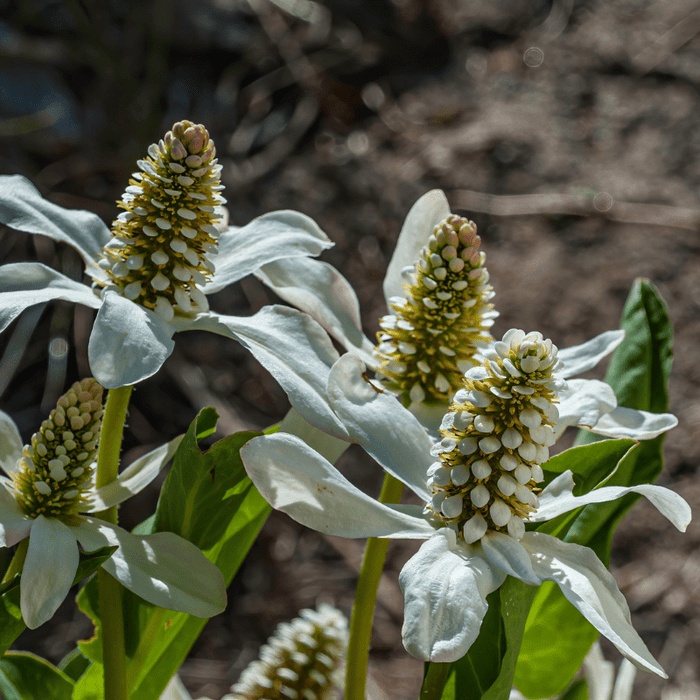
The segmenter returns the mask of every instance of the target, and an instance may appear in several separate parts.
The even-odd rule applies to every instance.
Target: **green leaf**
[[[500,589],[488,596],[489,609],[483,621],[479,636],[465,657],[453,664],[443,691],[442,700],[462,700],[466,698],[477,700],[508,700],[513,683],[513,678],[528,611],[537,589],[509,576]]]
[[[668,407],[667,383],[671,368],[673,333],[665,303],[653,285],[648,281],[636,280],[624,308],[621,325],[626,332],[625,341],[615,350],[605,379],[612,387],[621,406],[654,412],[666,412]],[[547,697],[562,692],[571,681],[597,635],[596,631],[564,597],[554,584],[542,584],[531,609],[515,677],[515,684],[524,695],[533,698]],[[561,516],[566,522],[557,519],[564,541],[590,546],[603,562],[608,566],[613,532],[639,496],[630,495],[616,501],[587,506],[570,515]],[[627,486],[654,482],[663,467],[662,447],[664,435],[653,440],[643,441],[624,455],[605,485]],[[576,442],[590,447],[616,441],[603,440],[589,431],[581,430]],[[591,475],[603,473],[608,466],[597,464]],[[590,491],[591,481],[586,480],[582,492]],[[546,527],[557,526],[554,521]]]
[[[12,589],[0,596],[0,654],[5,653],[18,636],[26,629],[21,613],[20,606],[20,591],[18,586]]]
[[[514,683],[523,695],[529,698],[548,698],[563,691],[581,666],[583,659],[598,635],[597,630],[565,599],[556,583],[544,582],[537,591],[526,623],[521,654],[515,673]]]
[[[589,696],[587,684],[584,679],[579,679],[568,688],[565,693],[561,696],[560,700],[589,700]]]
[[[638,443],[631,439],[606,439],[590,444],[573,447],[553,457],[542,466],[545,471],[552,474],[561,474],[567,470],[571,471],[580,478],[576,479],[577,487],[573,492],[577,495],[587,493],[615,471],[623,457]]]
[[[45,660],[33,654],[22,652],[8,652],[0,660],[0,695],[6,700],[70,700],[73,684],[72,680],[64,673]]]
[[[626,338],[614,353],[605,379],[612,387],[621,406],[658,413],[668,411],[667,387],[673,356],[673,331],[665,303],[654,286],[649,281],[636,280],[624,309],[621,326],[626,332]],[[608,566],[613,532],[639,496],[631,495],[614,502],[587,506],[579,516],[567,535],[565,540],[590,546]],[[621,463],[606,485],[626,486],[655,482],[664,467],[662,448],[665,434],[652,440],[642,441],[639,448],[630,453]],[[579,439],[591,439],[580,434]]]
[[[653,284],[647,280],[637,279],[634,284],[623,311],[621,326],[626,332],[625,340],[614,353],[604,380],[613,388],[620,405],[656,413],[668,411],[668,399],[667,384],[673,358],[673,331],[666,304]]]
[[[57,667],[75,682],[80,678],[90,665],[90,661],[83,655],[79,647],[76,647],[64,657]]]
[[[241,432],[220,440],[203,453],[197,443],[214,432],[218,416],[214,409],[208,408],[202,411],[191,425],[175,456],[173,465],[163,486],[155,517],[137,527],[140,534],[162,531],[172,531],[197,545],[221,570],[227,585],[231,582],[271,509],[247,478],[238,451],[250,438],[261,434],[256,432]],[[183,661],[207,621],[184,613],[157,608],[124,589],[123,594],[128,681],[131,700],[151,700],[158,697]],[[92,641],[80,643],[82,653],[93,662],[76,686],[74,700],[93,700],[95,689],[101,687],[102,655],[96,582],[90,582],[79,595],[81,609],[95,619],[98,632]]]
[[[501,603],[501,611],[505,635],[506,648],[499,674],[496,680],[484,695],[482,700],[507,700],[513,685],[513,680],[521,646],[524,630],[530,607],[538,589],[510,576],[509,576],[499,590]]]

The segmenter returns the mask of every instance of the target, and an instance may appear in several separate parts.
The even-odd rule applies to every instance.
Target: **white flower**
[[[29,542],[20,582],[20,606],[25,623],[31,628],[36,628],[51,618],[73,584],[79,561],[78,543],[89,552],[108,546],[117,546],[116,551],[101,565],[124,586],[151,603],[165,608],[183,611],[201,617],[209,617],[224,611],[226,599],[225,584],[219,569],[205,557],[195,545],[172,533],[166,532],[143,536],[134,535],[117,526],[84,514],[98,512],[119,504],[148,485],[174,454],[181,439],[177,438],[135,461],[113,482],[97,489],[94,482],[94,457],[101,413],[101,389],[94,380],[83,380],[66,393],[30,444],[23,448],[17,427],[7,414],[0,411],[0,467],[9,477],[0,476],[0,547],[10,547],[28,537]]]
[[[339,610],[328,604],[320,604],[317,610],[305,609],[289,623],[281,623],[260,651],[259,657],[243,670],[238,681],[232,688],[232,693],[224,696],[221,700],[275,700],[279,698],[327,700],[341,681],[337,670],[345,657],[348,633],[347,620]]]
[[[589,548],[564,542],[543,533],[525,531],[519,540],[493,525],[474,544],[467,544],[459,532],[419,506],[380,504],[354,487],[325,459],[293,435],[279,434],[252,439],[240,452],[249,475],[268,502],[308,527],[336,536],[408,538],[427,540],[404,567],[399,578],[405,595],[404,644],[409,653],[422,660],[449,662],[462,658],[476,638],[487,608],[486,597],[510,575],[535,586],[546,580],[556,581],[567,598],[594,626],[640,667],[665,675],[631,625],[629,610],[610,573]],[[412,489],[431,509],[436,507],[428,475],[435,475],[433,441],[417,419],[390,395],[377,390],[363,375],[363,365],[357,357],[348,353],[337,362],[329,375],[328,390],[330,405],[351,436],[390,473]],[[652,485],[599,488],[583,496],[573,496],[573,475],[568,471],[553,480],[539,495],[539,503],[529,510],[527,522],[539,523],[584,505],[617,499],[631,492],[645,496],[682,531],[690,520],[690,509],[683,499],[666,489]],[[653,416],[636,410],[614,415],[604,391],[596,410],[605,417],[604,430],[642,439],[653,437],[676,423],[672,415]],[[591,368],[610,348],[610,336],[605,334],[565,353],[575,369]],[[591,409],[585,416],[595,430],[592,392],[588,391],[580,402],[571,394],[565,420],[574,420],[584,406]],[[454,450],[454,439],[446,438],[445,450]]]
[[[459,386],[462,373],[473,364],[474,355],[491,340],[489,329],[497,315],[489,301],[493,295],[474,223],[451,213],[444,192],[434,189],[421,197],[409,211],[398,239],[383,285],[388,314],[381,319],[377,346],[363,334],[357,297],[349,282],[329,264],[307,258],[281,259],[264,265],[254,274],[285,300],[308,313],[348,350],[358,353],[368,365],[384,375],[387,388],[414,404],[413,410],[431,415],[428,407],[437,405],[442,414],[450,397]]]
[[[191,155],[171,133],[169,142],[151,145],[148,159],[138,162],[142,172],[136,173],[120,204],[128,210],[116,217],[113,235],[97,216],[84,211],[66,210],[43,199],[31,183],[21,176],[0,176],[0,222],[18,230],[44,235],[72,246],[81,254],[94,285],[79,283],[40,263],[19,263],[0,266],[0,332],[27,307],[59,298],[98,310],[88,348],[91,371],[106,389],[133,384],[157,372],[174,348],[173,335],[176,331],[207,330],[240,340],[272,371],[288,376],[291,371],[277,355],[278,340],[297,324],[309,324],[299,313],[268,306],[250,319],[209,312],[206,298],[279,258],[316,255],[333,244],[311,219],[297,212],[283,211],[263,215],[242,228],[230,227],[221,232],[211,223],[216,220],[216,206],[223,201],[218,192],[218,169],[210,141],[208,147],[200,145],[202,134],[196,133],[187,148],[205,148],[201,155]]]

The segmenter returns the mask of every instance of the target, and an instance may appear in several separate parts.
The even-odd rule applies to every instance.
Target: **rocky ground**
[[[232,224],[241,224],[266,211],[290,207],[312,216],[337,244],[322,257],[342,271],[357,290],[367,335],[372,336],[385,309],[380,285],[405,213],[419,196],[431,188],[443,188],[455,212],[470,216],[479,227],[500,315],[493,332],[497,335],[514,326],[540,331],[562,348],[617,326],[626,295],[636,277],[651,278],[667,301],[676,332],[670,402],[680,424],[666,440],[667,466],[659,482],[678,491],[700,514],[699,443],[700,226],[700,4],[690,0],[668,3],[645,0],[489,0],[400,0],[360,3],[275,0],[131,3],[114,0],[83,14],[82,4],[18,4],[0,35],[0,172],[26,174],[53,202],[93,210],[110,222],[134,160],[178,118],[206,123],[218,145]],[[231,588],[229,610],[210,622],[181,672],[192,693],[220,698],[278,623],[321,601],[333,602],[349,615],[362,547],[360,542],[320,537],[273,513]],[[647,505],[640,502],[617,532],[611,567],[630,604],[635,626],[670,675],[668,682],[638,674],[634,700],[688,700],[700,698],[700,527],[694,523],[683,536]],[[217,405],[223,432],[272,424],[288,409],[284,392],[239,346],[212,336],[187,334],[159,374],[136,388],[124,461],[182,431],[200,406]],[[89,312],[57,303],[2,339],[2,408],[14,414],[26,434],[60,392],[64,382],[85,374]],[[415,699],[423,667],[401,648],[402,600],[396,577],[415,545],[392,543],[380,593],[371,663],[376,698]],[[58,660],[90,627],[67,603],[52,624],[19,639],[16,645]],[[38,259],[79,275],[78,258],[48,241],[2,231],[4,260]],[[219,311],[247,315],[276,299],[252,277],[221,293],[211,304]],[[368,492],[377,493],[382,476],[360,449],[350,448],[339,465]],[[122,509],[122,523],[137,523],[158,495],[154,489]]]

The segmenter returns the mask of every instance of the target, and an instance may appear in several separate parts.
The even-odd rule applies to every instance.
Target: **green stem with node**
[[[126,671],[125,640],[122,601],[122,586],[105,569],[98,569],[98,595],[100,615],[102,627],[105,700],[128,700],[128,691]],[[132,387],[128,386],[110,390],[106,402],[100,437],[96,479],[97,488],[107,485],[117,479],[122,436]],[[112,524],[117,524],[117,507],[115,506],[96,514],[96,517]]]
[[[378,588],[387,552],[389,540],[385,538],[368,538],[356,591],[350,626],[350,634],[347,658],[345,696],[346,700],[365,700],[365,690],[372,623]],[[380,503],[399,503],[403,490],[403,483],[386,473],[379,499]]]

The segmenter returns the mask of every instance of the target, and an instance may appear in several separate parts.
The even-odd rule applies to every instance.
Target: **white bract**
[[[480,424],[490,442],[463,445],[463,456],[473,455],[473,462],[486,462],[453,480],[441,464],[435,465],[433,440],[420,422],[391,395],[378,389],[364,376],[364,366],[358,357],[347,353],[331,369],[327,390],[331,409],[352,437],[389,473],[398,478],[423,500],[427,507],[381,504],[355,488],[324,458],[293,435],[280,434],[255,438],[240,450],[249,475],[268,502],[305,525],[330,535],[361,538],[372,537],[426,539],[417,554],[408,561],[399,576],[405,599],[404,644],[409,653],[422,660],[449,662],[462,658],[476,638],[487,609],[486,597],[510,575],[532,585],[555,580],[568,600],[601,632],[641,668],[665,675],[631,625],[629,610],[613,579],[591,549],[517,527],[508,529],[513,502],[501,491],[501,505],[493,509],[499,481],[467,500],[480,512],[489,516],[487,527],[471,544],[465,541],[465,517],[469,513],[460,490],[466,483],[484,485],[491,458],[517,454],[518,465],[527,463],[530,478],[518,493],[527,507],[519,517],[530,523],[539,523],[587,504],[615,500],[629,493],[643,494],[682,531],[690,520],[690,509],[683,499],[667,489],[651,485],[600,488],[581,496],[573,496],[574,480],[570,471],[559,475],[535,499],[528,485],[539,475],[535,467],[538,452],[518,452],[517,438],[504,436],[497,416]],[[554,359],[555,374],[541,383],[563,397],[558,418],[552,411],[543,419],[550,424],[546,444],[567,425],[583,425],[597,432],[600,423],[604,435],[650,439],[676,424],[675,416],[615,409],[614,394],[601,382],[588,382],[566,389],[566,376],[591,368],[621,340],[620,335],[613,332],[561,353],[564,368]],[[506,355],[523,351],[519,360],[556,349],[536,335],[511,330],[499,349]],[[450,483],[463,506],[435,496],[436,487]],[[439,444],[439,453],[456,448],[456,439],[448,436]],[[492,399],[473,393],[471,408]],[[532,435],[524,434],[522,441],[534,445]],[[534,362],[525,361],[525,368],[535,373]],[[506,459],[505,473],[516,470]]]
[[[24,449],[17,428],[9,415],[0,411],[0,467],[9,477],[0,476],[0,547],[10,547],[29,537],[29,542],[20,582],[20,606],[25,623],[31,628],[36,628],[51,618],[73,584],[79,561],[78,543],[88,553],[107,546],[117,546],[115,552],[101,566],[128,589],[155,605],[208,618],[223,611],[226,603],[225,584],[221,572],[194,544],[170,532],[141,536],[132,534],[115,525],[88,515],[117,505],[147,486],[174,455],[181,438],[176,439],[136,460],[112,483],[96,489],[94,460],[101,413],[101,390],[93,380],[83,380],[62,397],[56,409]]]
[[[22,176],[0,176],[0,222],[20,231],[44,235],[72,246],[81,254],[92,282],[84,284],[40,263],[19,263],[0,266],[0,332],[26,308],[58,298],[98,310],[87,350],[92,374],[106,389],[131,385],[157,372],[174,348],[173,335],[176,331],[207,330],[241,341],[284,385],[294,382],[294,370],[287,368],[284,351],[279,352],[280,338],[298,335],[300,327],[309,327],[311,320],[290,309],[269,306],[250,318],[222,315],[208,310],[207,297],[276,260],[315,255],[333,244],[311,219],[297,212],[281,211],[263,215],[244,227],[229,227],[220,232],[213,224],[215,204],[223,201],[211,182],[218,182],[218,167],[208,150],[208,168],[200,168],[202,157],[190,155],[172,135],[169,144],[152,145],[120,203],[127,209],[114,221],[114,236],[98,216],[84,211],[68,210],[44,200],[34,186]],[[309,341],[301,337],[292,354],[304,354]],[[309,328],[307,336],[321,336],[321,328]],[[160,173],[169,171],[170,179]]]

